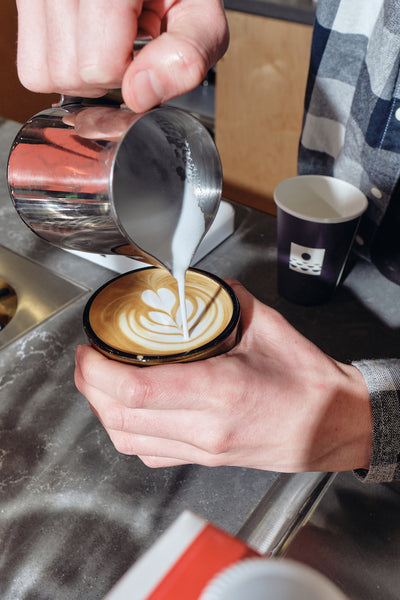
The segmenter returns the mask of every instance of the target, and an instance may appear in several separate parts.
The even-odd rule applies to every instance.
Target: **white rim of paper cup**
[[[239,592],[242,585],[248,585],[249,600],[251,597],[251,582],[256,581],[264,586],[265,582],[265,599],[274,598],[274,583],[280,586],[286,582],[289,591],[294,587],[310,600],[346,600],[344,594],[325,576],[308,566],[293,560],[284,558],[274,558],[268,559],[254,558],[240,561],[228,567],[213,578],[206,587],[200,596],[199,600],[243,600],[243,596]],[[296,596],[291,595],[286,597],[291,599]]]
[[[364,213],[368,206],[368,200],[364,193],[352,184],[348,182],[331,176],[315,175],[300,175],[280,182],[274,190],[274,200],[277,206],[284,212],[303,220],[320,223],[340,223],[356,219]],[[325,216],[313,209],[312,202],[314,198],[314,204],[321,200],[321,205],[327,205],[337,215]]]

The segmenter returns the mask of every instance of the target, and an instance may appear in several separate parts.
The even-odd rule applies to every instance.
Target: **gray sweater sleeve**
[[[370,396],[371,401],[373,424],[373,445],[370,466],[368,470],[360,469],[355,471],[356,476],[365,482],[389,482],[395,480],[400,480],[400,359],[381,359],[377,360],[366,360],[354,362],[353,365],[360,370],[366,382]]]

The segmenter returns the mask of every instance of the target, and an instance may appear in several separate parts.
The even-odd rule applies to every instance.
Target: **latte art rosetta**
[[[187,271],[185,286],[186,306],[189,334],[189,340],[184,340],[181,314],[177,284],[174,278],[164,269],[145,269],[130,273],[115,280],[101,290],[94,299],[90,308],[90,324],[95,334],[109,346],[123,352],[139,355],[163,355],[180,353],[204,346],[220,335],[227,327],[232,317],[233,305],[230,295],[216,280],[195,271]]]

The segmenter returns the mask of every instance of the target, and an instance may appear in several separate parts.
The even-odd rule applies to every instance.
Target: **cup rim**
[[[274,201],[278,208],[294,217],[311,222],[330,224],[342,223],[356,219],[360,217],[365,212],[368,207],[368,200],[366,196],[361,190],[351,183],[342,179],[328,175],[312,174],[306,174],[304,175],[297,175],[282,181],[274,188]],[[286,187],[293,184],[296,181],[313,181],[317,181],[334,182],[342,187],[351,190],[359,203],[359,208],[346,215],[335,217],[321,217],[305,214],[285,204],[285,202],[278,198],[278,194]]]
[[[88,300],[85,306],[83,314],[83,328],[90,342],[96,349],[109,358],[113,358],[122,362],[134,365],[146,365],[192,361],[196,360],[196,356],[230,338],[235,331],[240,321],[240,304],[236,294],[232,288],[227,283],[217,276],[204,270],[191,267],[188,271],[195,272],[212,279],[224,288],[231,298],[233,308],[231,317],[229,322],[223,331],[213,339],[197,348],[171,354],[145,354],[131,353],[112,347],[97,336],[90,323],[90,309],[93,302],[99,293],[104,289],[118,280],[131,274],[147,270],[158,269],[162,267],[151,266],[147,266],[142,268],[132,270],[121,274],[108,281],[97,289]]]

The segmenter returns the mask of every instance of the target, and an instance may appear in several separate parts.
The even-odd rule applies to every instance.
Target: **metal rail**
[[[262,555],[268,554],[272,556],[279,556],[284,554],[291,541],[302,526],[309,518],[335,477],[337,473],[318,473],[280,474],[264,497],[252,512],[237,534],[237,536]]]

